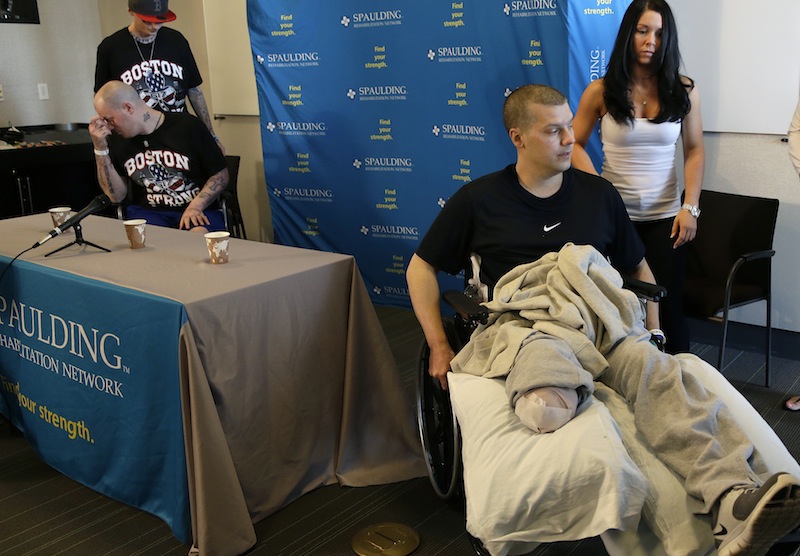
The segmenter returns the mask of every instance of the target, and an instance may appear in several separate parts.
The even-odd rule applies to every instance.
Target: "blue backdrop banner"
[[[178,354],[179,333],[187,318],[181,303],[75,276],[24,261],[16,261],[4,276],[0,289],[0,412],[21,430],[42,459],[64,474],[100,492],[163,518],[182,542],[191,542],[188,485],[181,412]],[[9,258],[1,257],[0,272],[7,266]]]
[[[404,271],[420,240],[447,199],[463,184],[512,163],[516,156],[502,122],[503,99],[516,88],[527,83],[546,83],[566,93],[574,111],[585,85],[602,75],[620,20],[630,0],[541,0],[432,2],[361,1],[297,2],[293,0],[248,0],[248,20],[256,72],[266,179],[277,243],[354,255],[372,297],[379,304],[410,306]],[[464,278],[442,277],[443,287],[461,288]]]

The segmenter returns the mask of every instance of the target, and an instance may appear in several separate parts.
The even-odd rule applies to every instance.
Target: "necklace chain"
[[[131,33],[133,41],[142,61],[143,62],[147,61],[148,62],[152,61],[156,39],[157,39],[157,35],[155,35],[151,42],[151,46],[150,55],[148,59],[146,60],[139,46],[139,42],[136,37],[136,36]]]
[[[165,116],[163,112],[159,111],[156,112],[158,112],[158,116],[152,131],[148,133],[153,134],[158,128],[162,120]],[[148,120],[149,118],[149,112],[146,116]]]
[[[164,113],[159,111],[159,115],[154,128],[153,131],[148,134],[149,135],[155,132],[158,128],[161,121],[165,117]],[[149,148],[150,147],[149,140],[145,138],[142,142],[142,143],[145,148]]]
[[[643,95],[642,95],[638,89],[635,86],[631,89],[629,89],[632,98],[635,100],[635,96],[639,96],[642,107],[646,107],[647,105],[647,98]]]

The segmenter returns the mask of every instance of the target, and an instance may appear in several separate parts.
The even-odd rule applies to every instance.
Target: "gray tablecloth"
[[[391,353],[352,256],[348,256],[231,239],[229,264],[210,265],[203,235],[147,226],[147,248],[130,250],[121,221],[92,216],[83,221],[83,238],[112,250],[109,254],[88,246],[72,246],[46,258],[45,254],[75,238],[66,233],[21,256],[22,260],[180,301],[189,316],[179,344],[183,416],[194,543],[201,555],[239,555],[256,542],[252,525],[315,487],[336,483],[355,486],[396,482],[425,474],[410,407]],[[48,214],[0,220],[0,254],[13,257],[43,237],[52,227]]]

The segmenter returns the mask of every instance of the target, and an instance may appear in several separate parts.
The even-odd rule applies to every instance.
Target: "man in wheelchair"
[[[534,328],[510,335],[491,331],[506,321],[505,315],[520,315],[514,292],[538,287],[536,280],[551,282],[553,269],[566,257],[565,244],[581,245],[578,258],[590,257],[601,266],[607,260],[621,273],[651,283],[655,280],[644,258],[644,248],[614,187],[604,179],[570,168],[573,144],[572,113],[563,94],[544,85],[525,85],[508,96],[503,109],[504,123],[517,152],[517,163],[465,185],[449,199],[409,263],[407,277],[413,307],[430,349],[429,373],[447,389],[447,374],[451,368],[490,377],[510,374],[506,386],[512,407],[525,425],[537,432],[553,431],[567,422],[598,379],[624,397],[633,408],[636,428],[659,458],[684,479],[687,492],[702,501],[704,512],[711,514],[719,554],[765,554],[774,543],[800,523],[800,480],[789,473],[776,473],[760,485],[752,468],[753,446],[722,402],[691,375],[682,371],[677,359],[656,349],[642,324],[626,323],[621,333],[610,317],[625,301],[608,310],[597,311],[563,335],[529,317]],[[437,271],[458,274],[473,253],[480,257],[480,279],[496,296],[487,304],[496,322],[480,329],[457,358],[449,345],[442,322]],[[658,329],[657,304],[647,304],[645,324],[648,329]],[[544,373],[529,370],[531,361],[546,362]],[[525,378],[508,386],[520,368]],[[582,331],[590,341],[576,339],[575,330]],[[547,308],[532,315],[548,315]]]

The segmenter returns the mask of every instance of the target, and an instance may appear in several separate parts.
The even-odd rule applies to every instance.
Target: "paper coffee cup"
[[[51,216],[54,227],[57,227],[64,223],[73,213],[71,207],[65,206],[50,208],[49,212]]]
[[[127,220],[123,222],[130,245],[131,249],[137,249],[145,247],[146,239],[145,231],[146,227],[146,219],[133,219],[131,220]]]
[[[206,241],[211,264],[223,264],[228,262],[229,256],[229,232],[222,231],[220,232],[210,232],[205,234]]]

